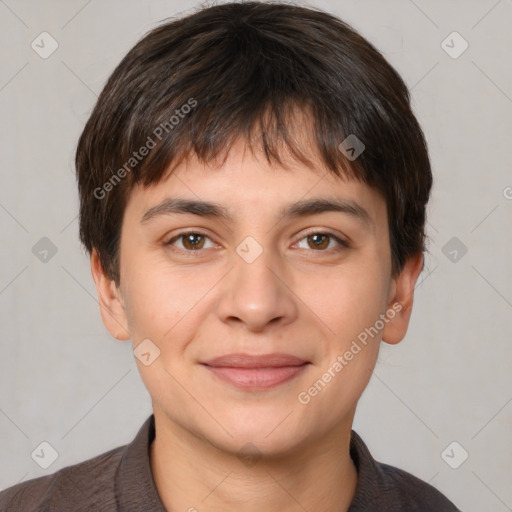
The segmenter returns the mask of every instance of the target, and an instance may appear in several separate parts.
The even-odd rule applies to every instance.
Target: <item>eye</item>
[[[196,251],[209,247],[205,247],[205,240],[211,240],[208,236],[200,232],[189,231],[180,233],[172,238],[166,242],[166,245],[171,245],[175,246],[176,241],[182,240],[181,247],[176,248],[189,252]]]
[[[348,243],[332,233],[315,231],[308,234],[297,242],[300,249],[312,249],[318,252],[340,251],[349,247]],[[165,245],[175,247],[179,250],[187,252],[192,252],[213,247],[214,245],[211,239],[206,234],[196,231],[186,231],[178,234],[166,242]],[[307,247],[300,247],[302,240],[306,240]],[[210,241],[211,245],[209,247],[206,241]],[[178,241],[181,245],[181,247],[177,244]]]
[[[301,247],[299,248],[312,249],[319,252],[328,252],[327,250],[334,249],[332,250],[337,251],[342,250],[349,247],[348,243],[337,236],[331,233],[325,232],[311,232],[297,242],[299,245],[304,239],[309,247]],[[337,244],[333,248],[331,242],[333,241]]]

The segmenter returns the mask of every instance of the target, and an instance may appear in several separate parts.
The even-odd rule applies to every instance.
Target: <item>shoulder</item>
[[[452,502],[433,486],[409,473],[396,467],[376,461],[372,456],[366,445],[356,432],[352,431],[350,453],[358,472],[358,482],[354,499],[349,512],[356,512],[364,511],[369,512],[377,511],[382,512],[390,511],[397,512],[459,512],[457,508]]]
[[[387,464],[377,463],[378,466],[383,476],[383,489],[384,493],[394,500],[400,503],[404,510],[423,512],[427,511],[444,512],[459,512],[453,503],[432,485],[401,469]]]
[[[121,446],[80,463],[66,467],[54,473],[17,484],[0,492],[0,512],[24,512],[39,511],[54,512],[66,510],[82,511],[91,510],[91,506],[101,503],[103,510],[111,502],[115,503],[115,477],[125,446]]]

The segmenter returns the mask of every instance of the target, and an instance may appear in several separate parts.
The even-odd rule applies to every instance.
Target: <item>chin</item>
[[[308,436],[307,430],[301,425],[292,408],[285,412],[281,407],[278,412],[274,414],[268,412],[256,411],[252,413],[245,411],[243,415],[234,410],[234,414],[219,420],[229,432],[231,436],[224,431],[216,430],[215,441],[223,446],[224,450],[236,453],[248,443],[254,446],[261,454],[279,456],[285,455],[303,443]]]
[[[281,432],[280,434],[274,433],[269,436],[256,429],[245,429],[235,434],[233,438],[227,439],[225,435],[221,442],[215,444],[219,449],[237,456],[238,458],[242,459],[248,456],[254,459],[264,458],[268,460],[288,456],[298,451],[304,440],[303,433],[298,440],[285,431]]]

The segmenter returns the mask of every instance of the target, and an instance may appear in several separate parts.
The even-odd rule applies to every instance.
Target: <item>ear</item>
[[[96,286],[102,319],[105,326],[112,336],[119,340],[126,340],[130,339],[130,334],[124,305],[119,291],[114,281],[107,276],[103,269],[97,250],[95,248],[91,254],[91,271]]]
[[[387,311],[386,315],[389,319],[383,330],[382,341],[391,344],[397,344],[404,338],[407,331],[412,311],[415,285],[418,277],[423,267],[423,254],[421,253],[408,259],[399,275],[393,279]]]

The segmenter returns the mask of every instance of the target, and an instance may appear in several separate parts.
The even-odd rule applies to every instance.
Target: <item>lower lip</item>
[[[300,366],[296,366],[272,368],[241,368],[204,366],[221,379],[239,388],[247,390],[264,390],[272,388],[284,383],[296,377],[303,372],[308,364],[306,363]]]

